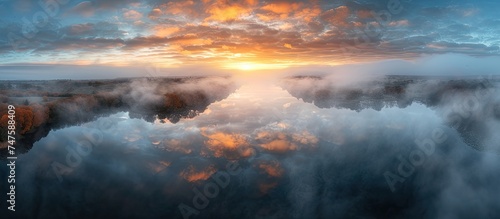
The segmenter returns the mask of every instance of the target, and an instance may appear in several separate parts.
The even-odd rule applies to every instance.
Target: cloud
[[[148,17],[152,20],[154,20],[159,19],[157,18],[163,14],[162,10],[158,8],[154,8],[148,15]]]
[[[71,35],[79,35],[84,33],[89,32],[92,30],[93,30],[92,24],[86,23],[88,24],[79,24],[70,26],[69,29],[68,33]]]
[[[164,9],[165,13],[176,15],[183,13],[185,13],[189,15],[194,15],[195,11],[190,7],[193,7],[195,3],[194,4],[194,1],[187,0],[189,1],[171,1],[167,3],[160,6],[160,7]]]
[[[262,10],[271,12],[277,14],[278,14],[279,17],[283,19],[287,18],[290,13],[294,11],[296,11],[300,8],[302,4],[294,2],[290,3],[286,2],[280,2],[278,3],[272,3],[265,5],[261,7]]]
[[[112,37],[117,38],[125,36],[125,31],[120,30],[117,24],[106,22],[99,22],[97,23],[83,23],[71,25],[66,27],[62,29],[60,33],[64,35],[65,34],[72,37],[92,37],[96,38],[100,37],[104,38],[108,38]]]
[[[225,0],[215,0],[213,1],[209,1],[205,11],[210,15],[204,20],[209,21],[219,21],[223,22],[232,21],[239,19],[240,17],[248,15],[252,11],[251,4],[256,3],[253,1],[244,1],[240,3],[231,3]]]
[[[340,6],[334,9],[331,9],[327,11],[322,14],[322,18],[326,21],[330,23],[334,26],[348,26],[348,19],[351,13],[348,7],[344,6]]]
[[[88,1],[83,1],[72,8],[70,11],[81,15],[86,17],[90,17],[94,15],[95,14],[95,10],[92,5],[92,2]]]
[[[287,136],[283,133],[275,133],[261,132],[257,134],[256,139],[257,141],[261,141],[263,142],[259,145],[265,150],[280,153],[284,153],[289,151],[293,151],[298,149],[297,145],[291,142],[289,142]]]
[[[167,26],[165,27],[161,26],[157,26],[154,28],[155,34],[156,36],[161,37],[166,37],[170,36],[175,33],[180,31],[180,28],[175,26]]]
[[[144,60],[167,63],[203,63],[223,67],[229,59],[233,63],[259,63],[271,65],[295,65],[327,63],[333,65],[357,62],[364,62],[395,58],[414,59],[424,54],[461,53],[476,56],[489,56],[498,54],[499,48],[495,35],[498,26],[492,18],[474,15],[473,10],[485,11],[482,6],[472,7],[466,5],[444,6],[429,6],[408,2],[402,2],[403,12],[391,15],[386,22],[378,16],[384,11],[388,11],[387,4],[372,1],[360,2],[340,2],[333,4],[316,1],[237,1],[212,0],[208,1],[192,1],[144,2],[138,8],[137,1],[84,1],[63,12],[68,21],[64,25],[55,23],[51,28],[45,27],[33,38],[18,41],[19,50],[32,52],[23,54],[26,60],[37,60],[40,64],[48,61],[41,58],[50,56],[52,61],[56,63],[76,59],[85,55],[97,56],[111,52],[133,59],[137,57],[134,62],[124,60],[121,64],[140,62]],[[0,38],[0,52],[5,58],[3,63],[12,63],[14,58],[6,54],[14,52],[9,37],[3,34]],[[22,23],[7,18],[1,28],[22,37]],[[105,19],[113,9],[122,11],[123,15],[110,19]],[[71,17],[75,15],[93,16],[92,21],[79,17]],[[483,25],[471,25],[474,21],[470,19],[475,19]],[[141,50],[140,54],[131,54],[131,50]],[[457,15],[461,19],[454,19],[452,15]],[[69,57],[68,52],[77,53]],[[111,59],[116,56],[105,56]]]
[[[408,20],[400,20],[398,21],[393,21],[388,24],[391,26],[408,26],[409,24]]]
[[[188,169],[187,169],[180,173],[180,176],[189,182],[195,182],[201,180],[207,180],[210,176],[216,172],[216,170],[213,165],[212,166],[206,167],[206,168],[199,171],[196,170],[193,166],[189,166]]]
[[[257,166],[261,169],[267,174],[271,177],[280,177],[282,176],[284,171],[281,167],[280,164],[276,161],[272,161],[268,162],[262,162]]]
[[[95,6],[96,8],[109,10],[111,9],[115,9],[118,7],[126,7],[130,5],[134,5],[141,2],[140,0],[93,0],[92,2]]]
[[[208,139],[204,142],[208,149],[212,151],[213,156],[217,157],[236,158],[245,157],[249,157],[254,155],[255,151],[251,148],[249,143],[247,139],[244,135],[233,133],[222,133],[224,132],[207,133],[207,128],[202,128],[201,131],[202,135]]]
[[[318,16],[322,12],[317,2],[312,1],[307,3],[303,2],[278,1],[276,2],[272,2],[262,5],[257,12],[257,17],[261,20],[265,22],[281,21],[290,20],[303,21],[310,22]]]
[[[137,20],[141,18],[142,18],[142,14],[134,10],[127,10],[123,13],[123,17],[126,19],[131,20]]]

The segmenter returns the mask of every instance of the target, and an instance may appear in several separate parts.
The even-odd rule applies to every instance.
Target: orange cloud
[[[313,135],[309,132],[308,131],[304,131],[301,133],[294,133],[292,136],[293,141],[301,144],[306,145],[315,146],[318,142],[319,141],[317,137]]]
[[[242,3],[232,2],[225,0],[216,0],[207,7],[206,12],[210,15],[204,21],[223,21],[221,22],[229,21],[233,21],[252,12],[252,7],[250,7],[258,2],[254,0],[247,0]]]
[[[259,1],[257,0],[245,0],[245,2],[249,5],[254,6],[252,5],[257,5]]]
[[[262,20],[265,21],[277,20],[275,19],[281,20],[285,19],[289,17],[291,13],[297,11],[304,4],[300,3],[295,3],[282,2],[278,3],[273,3],[262,6],[260,9],[268,13],[260,13],[256,15]]]
[[[134,10],[128,10],[124,12],[123,17],[128,20],[137,20],[141,18],[142,18],[143,15],[141,13]]]
[[[210,45],[214,42],[213,41],[212,39],[203,38],[199,38],[197,34],[188,34],[178,37],[174,37],[177,39],[171,41],[176,43],[174,44],[180,46],[185,46],[204,45]],[[169,29],[169,31],[173,31],[170,33],[174,33],[176,32],[175,29]]]
[[[293,151],[306,146],[309,147],[314,147],[318,143],[318,139],[310,133],[306,131],[299,133],[293,133],[292,135],[288,136],[281,132],[273,132],[263,131],[259,132],[255,138],[261,148],[268,151],[279,153],[284,153],[289,151]]]
[[[174,14],[172,15],[183,14],[196,14],[195,11],[191,8],[195,5],[194,1],[190,0],[186,0],[184,1],[172,1],[162,5],[163,10],[164,8],[165,13]]]
[[[155,8],[149,13],[148,17],[152,20],[154,20],[158,19],[158,16],[159,18],[162,14],[163,13],[161,9],[157,8]]]
[[[254,155],[254,151],[250,146],[248,142],[246,137],[243,135],[228,133],[219,132],[211,133],[210,134],[206,132],[206,129],[202,129],[202,135],[208,138],[205,142],[205,144],[209,150],[211,150],[215,157],[237,158],[240,157],[249,157]]]
[[[207,9],[207,12],[211,14],[208,18],[205,19],[208,21],[212,20],[219,21],[231,21],[235,20],[241,16],[249,13],[252,10],[238,6],[230,6],[228,7],[213,7],[209,9]]]
[[[360,10],[356,12],[358,18],[364,19],[373,17],[372,12],[368,10]]]
[[[286,140],[282,139],[277,139],[279,140],[274,140],[270,142],[259,145],[264,149],[270,151],[282,153],[289,151],[297,150],[297,145],[294,144]]]
[[[319,6],[315,6],[311,8],[309,7],[305,8],[295,14],[296,19],[297,18],[301,18],[307,22],[311,22],[314,18],[318,17],[321,13],[321,10]]]
[[[334,9],[331,9],[323,13],[321,17],[326,21],[330,23],[335,26],[348,26],[348,22],[347,19],[348,19],[350,15],[350,11],[348,7],[344,6],[340,6]]]
[[[259,164],[258,167],[262,170],[268,175],[272,177],[280,177],[283,175],[284,171],[281,167],[280,163],[277,161],[271,161],[269,162],[264,162]]]
[[[264,143],[259,144],[261,148],[266,149],[264,150],[280,153],[284,153],[288,151],[298,150],[297,149],[297,145],[289,141],[287,137],[284,133],[261,132],[257,134],[256,139],[257,140]]]
[[[289,18],[300,19],[309,22],[311,21],[321,13],[321,10],[317,3],[313,3],[313,5],[307,5],[303,3],[278,2],[280,3],[273,3],[265,5],[260,8],[263,12],[256,15],[263,21],[279,20],[283,20]]]
[[[279,3],[274,3],[268,4],[260,8],[263,10],[269,11],[274,13],[287,16],[289,14],[294,11],[297,11],[302,5],[302,3],[294,3],[283,2]]]
[[[207,180],[210,176],[216,172],[216,170],[213,165],[211,165],[202,170],[197,170],[191,165],[185,170],[180,173],[180,176],[189,182],[193,182],[201,180]]]
[[[156,26],[155,28],[154,26],[155,35],[159,37],[166,37],[172,35],[172,34],[177,32],[181,29],[178,27],[166,27]]]

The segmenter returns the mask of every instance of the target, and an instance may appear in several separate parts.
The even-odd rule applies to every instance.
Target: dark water
[[[151,122],[130,118],[128,111],[118,113],[83,124],[53,131],[46,137],[35,143],[29,152],[19,156],[16,165],[16,213],[2,213],[2,217],[13,218],[449,218],[500,218],[500,172],[498,120],[486,110],[487,101],[484,96],[476,97],[477,107],[464,107],[464,95],[449,95],[439,104],[432,105],[416,101],[401,107],[396,102],[386,101],[378,108],[364,107],[354,110],[347,107],[318,107],[318,100],[311,101],[276,85],[251,83],[243,85],[226,99],[213,103],[202,113],[192,118],[182,119],[174,124],[167,120]],[[6,161],[1,161],[1,179],[7,178]],[[450,124],[450,115],[461,115],[460,124]],[[2,212],[7,208],[4,200],[1,205]],[[473,141],[475,135],[480,135],[480,141]],[[489,98],[497,97],[494,91]]]

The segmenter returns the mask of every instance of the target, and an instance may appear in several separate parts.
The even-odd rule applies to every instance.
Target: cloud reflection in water
[[[444,121],[435,110],[415,102],[405,108],[383,107],[380,111],[364,109],[357,112],[349,109],[321,108],[293,97],[280,87],[247,83],[226,99],[211,104],[206,111],[194,118],[181,120],[177,123],[150,123],[140,119],[131,119],[127,113],[120,113],[82,125],[54,131],[34,145],[33,149],[19,158],[18,166],[23,168],[18,176],[20,212],[25,216],[42,218],[91,216],[96,218],[128,216],[146,218],[183,218],[177,207],[181,203],[192,204],[193,188],[202,188],[216,171],[224,170],[228,161],[238,161],[243,171],[232,178],[228,187],[224,188],[196,218],[207,218],[216,215],[221,218],[284,218],[404,217],[409,218],[433,217],[446,218],[475,216],[480,217],[499,216],[497,195],[500,190],[499,178],[500,163],[497,155],[473,150],[464,143],[454,129],[442,125]],[[425,158],[425,162],[405,182],[397,184],[397,191],[392,194],[383,175],[385,171],[397,171],[399,155],[406,157],[417,147],[413,142],[417,139],[428,138],[434,128],[440,128],[449,136],[448,140],[437,147],[435,153]],[[74,148],[85,130],[99,130],[104,138],[79,165],[63,175],[63,181],[59,183],[51,166],[53,162],[65,163],[68,148]]]

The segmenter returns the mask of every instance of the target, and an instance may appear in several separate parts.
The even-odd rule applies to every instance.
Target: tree
[[[32,111],[30,107],[18,107],[20,108],[16,108],[16,117],[15,117],[17,129],[18,129],[20,134],[24,134],[32,129],[34,116]]]

